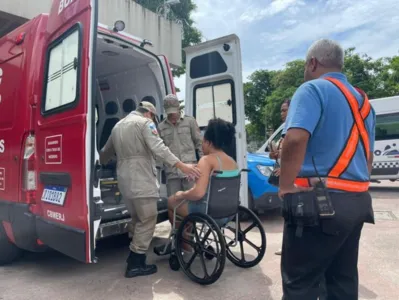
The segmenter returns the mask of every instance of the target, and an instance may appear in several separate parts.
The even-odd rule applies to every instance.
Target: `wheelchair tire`
[[[238,242],[240,246],[240,258],[236,256],[231,248],[230,243],[226,243],[226,254],[228,259],[234,264],[239,267],[244,268],[250,268],[255,266],[262,260],[264,256],[266,251],[266,247],[267,243],[266,236],[263,226],[259,218],[254,212],[247,208],[239,206],[238,217],[238,223],[239,229],[238,238]],[[258,247],[251,242],[246,238],[246,234],[251,230],[244,232],[249,228],[258,228],[260,235],[261,245]],[[257,257],[250,261],[245,261],[245,253],[241,253],[245,250],[244,249],[243,245],[245,241],[248,244],[258,252]],[[242,230],[240,223],[242,221],[239,216],[246,215],[248,216],[243,219],[248,222],[252,222],[246,230]],[[232,222],[235,224],[236,216]],[[230,231],[235,232],[235,229]]]
[[[171,255],[169,259],[169,264],[170,268],[174,271],[179,271],[180,267],[180,264],[178,259],[176,255]]]
[[[175,237],[176,254],[183,272],[193,281],[202,285],[208,285],[212,284],[218,280],[223,272],[226,259],[226,246],[224,237],[217,223],[209,216],[201,213],[194,213],[187,216],[181,223]],[[207,226],[208,230],[204,235],[205,239],[201,240],[202,235],[198,235],[197,230],[194,230],[195,241],[189,241],[183,236],[184,231],[188,224],[194,224],[195,228],[197,228],[197,224],[203,224]],[[201,266],[204,273],[204,277],[197,277],[191,270],[192,263],[197,258],[201,259]],[[188,262],[185,261],[183,255],[183,243],[187,243],[192,247],[194,251]],[[210,275],[206,266],[206,256],[210,257],[211,253],[216,260],[216,266]],[[205,243],[210,235],[217,243],[216,246],[216,251],[209,252],[209,245],[205,247]]]

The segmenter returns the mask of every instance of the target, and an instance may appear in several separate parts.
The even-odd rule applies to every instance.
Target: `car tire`
[[[19,258],[22,253],[22,250],[15,245],[9,240],[7,235],[3,226],[0,221],[0,266],[12,263],[14,261],[18,258]]]

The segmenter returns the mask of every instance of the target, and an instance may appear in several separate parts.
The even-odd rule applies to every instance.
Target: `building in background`
[[[182,25],[166,19],[159,15],[146,9],[132,0],[99,0],[99,22],[105,25],[113,26],[116,20],[120,20],[124,21],[126,25],[125,32],[151,41],[154,46],[145,46],[151,51],[155,53],[165,55],[168,59],[171,66],[175,68],[181,66],[182,60],[181,42],[182,36]],[[42,13],[49,13],[52,0],[29,1],[23,0],[1,0],[0,13],[0,37],[10,32],[24,23]]]

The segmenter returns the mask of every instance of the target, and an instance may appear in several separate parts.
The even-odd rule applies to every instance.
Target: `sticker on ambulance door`
[[[53,136],[49,136],[45,138],[45,164],[61,164],[62,162],[62,135],[55,135]]]

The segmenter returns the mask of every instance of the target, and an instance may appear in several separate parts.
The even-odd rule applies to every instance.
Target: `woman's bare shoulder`
[[[210,155],[205,155],[201,157],[198,164],[200,165],[203,164],[210,164],[212,160],[211,158],[213,157]]]

